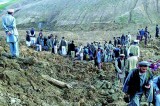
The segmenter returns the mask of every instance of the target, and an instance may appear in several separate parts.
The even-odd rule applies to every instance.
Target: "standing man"
[[[148,27],[146,25],[145,30],[145,36],[144,34],[145,40],[144,39],[145,48],[147,46],[148,42],[149,32],[148,31]]]
[[[130,96],[130,101],[128,106],[140,106],[140,101],[143,94],[145,93],[145,94],[147,98],[147,102],[149,102],[149,103],[153,101],[153,92],[152,79],[153,75],[152,74],[148,69],[149,63],[146,61],[141,61],[143,62],[139,62],[139,68],[133,69],[129,74],[126,79],[124,84],[123,91],[125,93]]]
[[[159,36],[159,29],[157,24],[156,27],[156,33],[155,37],[158,38]]]
[[[58,47],[58,42],[57,35],[55,35],[55,36],[52,40],[52,53],[57,54],[58,52],[57,53],[58,49],[57,51]]]
[[[125,55],[124,54],[120,54],[120,55],[115,61],[115,67],[118,79],[121,79],[119,80],[123,83],[124,82],[125,72],[124,74],[125,70]]]
[[[140,40],[141,42],[145,34],[145,31],[143,29],[139,31],[140,36]]]
[[[114,42],[114,46],[117,47],[117,41],[116,37],[113,38]]]
[[[128,32],[128,40],[130,44],[132,40],[131,37],[132,39],[130,32]]]
[[[133,53],[129,53],[129,56],[127,60],[126,61],[126,78],[128,74],[133,68],[134,70],[137,66],[138,61],[138,57],[133,55]]]
[[[102,57],[101,48],[98,47],[98,49],[96,53],[96,60],[98,67],[98,69],[101,69],[102,62],[102,58],[100,57]]]
[[[30,37],[31,41],[31,45],[35,45],[36,41],[36,37],[34,28],[31,28],[30,33],[31,33]]]
[[[114,53],[114,58],[117,59],[119,57],[120,53],[121,45],[117,45],[116,49],[115,47],[113,51]]]
[[[73,40],[72,43],[70,45],[70,53],[72,58],[75,58],[75,45]]]
[[[158,76],[154,78],[153,81],[153,85],[155,92],[155,106],[160,106],[160,76]]]
[[[18,32],[16,26],[16,21],[14,17],[13,18],[14,9],[11,9],[7,10],[8,15],[7,13],[2,19],[2,24],[6,34],[7,43],[9,43],[10,49],[10,51],[12,58],[15,58],[19,56],[19,52],[18,41]]]
[[[113,55],[114,46],[113,45],[111,40],[110,40],[108,45],[107,46],[106,50],[108,50],[107,53],[108,51],[107,58],[107,62],[110,61],[114,60],[112,59]]]
[[[125,38],[124,34],[122,34],[121,39],[121,44],[122,46],[125,45],[126,37]]]
[[[129,55],[129,53],[133,53],[134,56],[140,57],[140,49],[138,45],[138,40],[134,40],[134,42],[129,48],[127,54],[128,52],[128,57]]]
[[[67,54],[66,49],[67,44],[65,38],[63,36],[60,42],[59,50],[61,51],[61,55],[65,56]]]

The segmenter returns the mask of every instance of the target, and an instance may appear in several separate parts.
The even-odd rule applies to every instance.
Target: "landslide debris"
[[[102,70],[98,70],[94,65],[92,61],[91,62],[79,61],[72,61],[67,57],[63,57],[58,55],[54,55],[49,52],[38,52],[32,49],[22,45],[20,41],[20,49],[21,57],[15,59],[11,59],[9,55],[9,48],[4,39],[2,38],[0,42],[0,54],[1,52],[0,61],[0,105],[3,106],[9,105],[7,106],[93,106],[112,105],[110,106],[117,105],[113,102],[118,101],[122,101],[123,94],[121,90],[121,85],[116,79],[115,74],[114,67],[112,63],[107,63],[103,64]],[[66,84],[71,87],[59,86],[56,84]],[[57,82],[52,82],[47,78],[52,79]]]
[[[115,69],[113,63],[103,63],[102,70],[98,70],[94,65],[92,61],[88,62],[84,61],[73,61],[67,57],[63,57],[58,55],[54,55],[49,52],[38,52],[32,49],[25,46],[20,46],[21,57],[16,59],[10,59],[9,54],[9,48],[4,39],[2,38],[0,41],[0,101],[0,106],[7,106],[5,105],[12,106],[127,106],[123,101],[124,92],[123,94],[122,90],[122,86],[116,78]],[[143,48],[141,52],[143,54],[140,60],[149,59],[154,59],[154,57],[157,56],[155,59],[160,56],[156,54],[159,53],[159,49],[153,47],[160,43],[158,40],[154,45],[148,46],[147,49]],[[45,80],[48,78],[52,78],[56,80],[56,84],[49,80]],[[66,84],[71,87],[58,86],[59,82],[61,84]],[[159,74],[159,71],[156,71],[155,74]]]

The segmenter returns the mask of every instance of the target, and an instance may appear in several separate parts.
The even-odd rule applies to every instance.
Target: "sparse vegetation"
[[[0,11],[1,11],[7,7],[8,6],[20,0],[9,0],[11,1],[6,2],[8,3],[0,4]]]

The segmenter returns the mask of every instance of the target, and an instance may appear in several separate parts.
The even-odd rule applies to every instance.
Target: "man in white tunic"
[[[138,40],[134,40],[134,41],[133,45],[130,46],[128,50],[128,56],[129,54],[129,53],[133,53],[134,56],[140,57],[140,49],[138,45]]]

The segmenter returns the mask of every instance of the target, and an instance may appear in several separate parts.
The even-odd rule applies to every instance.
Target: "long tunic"
[[[131,36],[132,35],[128,34],[129,42],[131,42]]]
[[[3,17],[2,18],[2,24],[5,31],[6,32],[10,32],[12,36],[7,36],[7,42],[16,42],[17,40],[18,32],[16,26],[16,21],[14,17],[12,15],[8,14]]]
[[[102,62],[101,57],[101,51],[98,51],[97,54],[97,60],[98,64]]]
[[[128,72],[137,67],[138,60],[137,56],[132,56],[128,58],[126,62],[126,68]]]
[[[9,43],[11,56],[15,57],[13,56],[19,56],[19,52],[18,39],[18,32],[16,26],[16,21],[14,17],[10,14],[8,14],[2,17],[2,25],[5,31],[7,36],[6,37],[7,42]],[[10,32],[10,35],[8,35],[8,32]]]
[[[138,45],[131,45],[128,50],[128,56],[129,54],[129,53],[133,53],[134,56],[138,56],[139,58],[140,54],[140,49]]]

